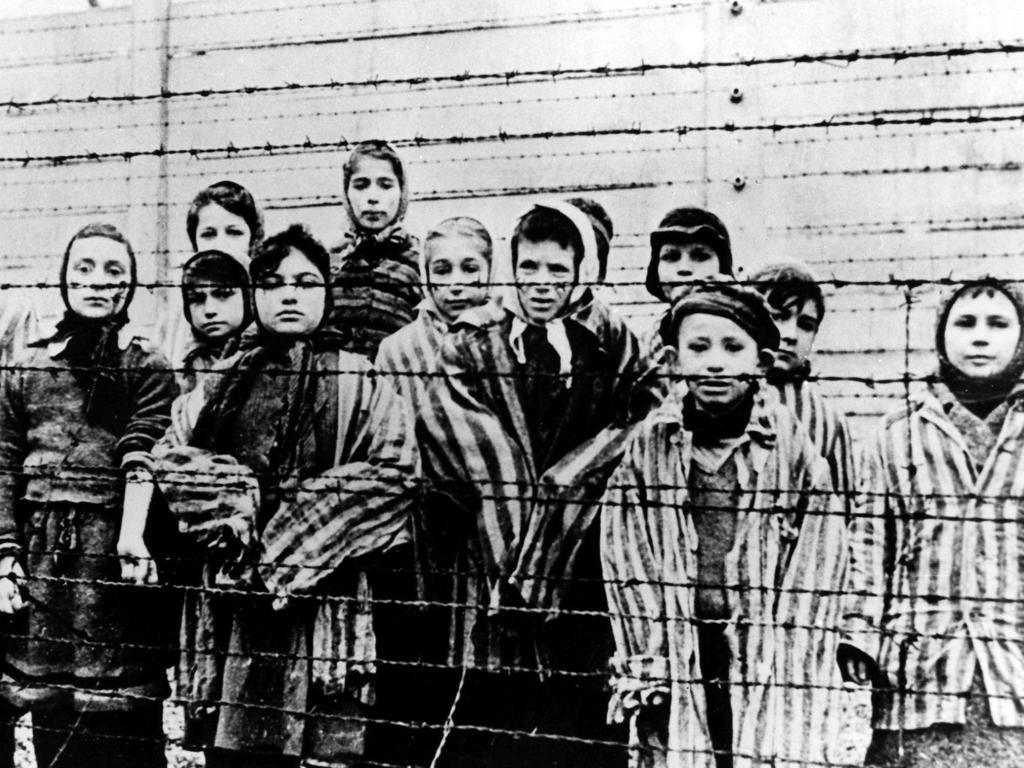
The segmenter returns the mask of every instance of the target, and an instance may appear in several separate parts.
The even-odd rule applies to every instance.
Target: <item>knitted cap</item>
[[[734,322],[753,338],[760,349],[777,350],[781,338],[764,298],[758,293],[748,288],[726,284],[696,288],[677,301],[661,322],[660,333],[665,345],[676,346],[679,325],[687,315],[708,314],[726,318]]]
[[[671,210],[661,221],[657,229],[650,233],[651,255],[646,280],[646,287],[651,294],[662,301],[669,300],[662,290],[658,276],[659,252],[662,245],[669,241],[683,239],[700,242],[712,248],[719,259],[719,273],[732,276],[733,272],[733,261],[730,238],[726,227],[722,220],[712,213],[703,209],[690,207],[681,207]]]

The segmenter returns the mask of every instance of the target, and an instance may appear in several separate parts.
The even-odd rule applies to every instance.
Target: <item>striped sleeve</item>
[[[891,575],[886,574],[894,563],[893,542],[887,531],[895,518],[892,504],[899,502],[898,492],[894,498],[888,479],[886,449],[888,442],[888,430],[882,428],[865,450],[860,472],[858,494],[851,526],[850,576],[848,593],[843,602],[844,641],[858,648],[874,659],[879,658],[881,623],[886,595],[890,592]]]
[[[409,510],[415,496],[418,457],[409,408],[387,381],[373,375],[368,362],[364,371],[339,375],[338,391],[339,430],[339,463],[322,474],[302,479],[292,489],[281,489],[288,494],[263,531],[263,555],[260,574],[271,593],[286,594],[310,590],[346,560],[385,551],[409,540]]]
[[[601,558],[614,640],[612,711],[620,718],[631,702],[641,699],[645,690],[658,689],[667,692],[669,684],[669,633],[665,595],[666,541],[671,534],[667,525],[677,518],[646,497],[642,474],[644,448],[639,439],[632,444],[631,449],[610,480],[602,502],[601,517]]]
[[[14,292],[6,291],[0,310],[0,366],[7,367],[14,361],[24,357],[29,343],[38,339],[40,334],[39,323],[34,307]]]
[[[499,414],[507,371],[481,356],[482,330],[466,328],[446,336],[441,346],[441,375],[436,385],[434,429],[421,431],[420,438],[424,453],[424,467],[431,479],[437,481],[476,517],[478,547],[486,571],[492,579],[508,573],[514,565],[534,491],[534,477],[529,458],[518,438],[506,428]]]

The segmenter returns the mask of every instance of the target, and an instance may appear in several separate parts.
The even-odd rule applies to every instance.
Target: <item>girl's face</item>
[[[703,243],[679,239],[663,243],[658,251],[658,279],[664,294],[672,302],[687,290],[688,286],[697,281],[716,280],[719,276],[720,263],[717,253],[710,247]]]
[[[730,319],[710,314],[686,315],[680,323],[678,334],[678,366],[700,409],[711,411],[728,408],[738,402],[750,389],[752,377],[763,373],[764,369],[756,342],[747,332]]]
[[[196,232],[196,245],[198,250],[219,250],[245,261],[249,259],[252,234],[248,225],[242,217],[232,213],[216,203],[210,203],[199,210]]]
[[[69,253],[66,278],[69,310],[84,318],[98,320],[113,316],[123,309],[129,292],[131,277],[131,258],[125,245],[107,237],[96,236],[79,239],[74,242]]]
[[[944,329],[944,340],[947,357],[950,363],[966,375],[973,378],[987,378],[1002,373],[1012,360],[1021,334],[1020,320],[1015,305],[1005,293],[996,289],[981,288],[974,290],[968,290],[955,300],[948,313]]]
[[[255,292],[255,310],[264,328],[278,335],[299,337],[308,335],[318,328],[324,316],[327,288],[322,274],[305,254],[293,248],[274,270],[261,276],[258,280]]]
[[[525,239],[520,239],[517,246],[518,259],[515,268],[515,280],[522,308],[528,319],[534,322],[543,324],[559,316],[567,303],[576,280],[575,253],[571,246],[563,248],[557,241],[547,240],[535,243]]]
[[[441,314],[447,322],[452,323],[466,309],[483,304],[487,300],[489,273],[488,263],[471,242],[464,239],[447,237],[430,241],[428,247],[427,278],[430,295]]]
[[[242,291],[239,287],[229,284],[202,283],[186,288],[186,299],[193,328],[209,339],[220,339],[233,335],[241,329],[245,319],[245,299]]]
[[[772,315],[780,334],[780,345],[775,357],[774,366],[777,370],[788,371],[795,370],[808,361],[810,356],[820,321],[814,301],[795,298],[780,308],[772,308]]]
[[[401,201],[401,189],[399,181],[390,161],[368,156],[358,158],[346,192],[352,211],[358,225],[363,229],[370,232],[380,232],[392,224],[397,218]]]

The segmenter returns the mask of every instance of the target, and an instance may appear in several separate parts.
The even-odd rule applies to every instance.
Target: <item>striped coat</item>
[[[508,338],[512,314],[496,303],[465,312],[443,342],[436,408],[431,427],[419,433],[425,472],[467,511],[476,531],[471,531],[467,551],[481,577],[476,587],[477,600],[496,606],[500,599],[499,591],[520,561],[524,539],[538,508],[538,481],[546,468],[537,465],[517,378],[520,374]],[[596,377],[606,377],[614,382],[603,398],[593,399],[587,425],[592,434],[580,436],[581,444],[611,422],[613,406],[621,402],[639,365],[639,343],[622,321],[597,300],[591,300],[567,320],[592,335],[601,349],[607,367],[599,371],[582,371],[574,355],[571,385],[573,389],[595,387]],[[558,538],[545,543],[556,560],[555,550],[579,543]],[[486,648],[478,648],[478,655],[495,665],[502,662]]]
[[[999,726],[1024,727],[1024,606],[1022,588],[1024,545],[1024,399],[1018,395],[1009,408],[994,448],[980,467],[972,461],[964,435],[955,426],[937,388],[913,396],[908,405],[887,418],[865,451],[853,533],[851,596],[845,607],[851,642],[878,660],[880,671],[897,690],[905,682],[905,694],[896,691],[882,697],[875,713],[875,727],[889,730],[926,728],[936,723],[964,723],[966,701],[958,695],[969,690],[979,666],[993,721]]]
[[[741,491],[735,543],[724,561],[733,617],[725,629],[732,657],[729,676],[733,718],[734,765],[793,765],[825,758],[831,713],[827,691],[835,664],[834,630],[847,555],[846,529],[838,500],[831,491],[827,468],[789,410],[759,399],[746,434],[739,438],[729,458],[737,472]],[[613,715],[630,721],[633,746],[651,746],[642,730],[646,706],[660,699],[668,701],[668,742],[661,750],[633,752],[636,765],[665,765],[675,768],[714,768],[703,686],[693,682],[702,679],[695,619],[698,538],[688,503],[687,474],[693,451],[691,435],[683,426],[680,400],[674,396],[648,417],[608,486],[601,517],[602,563],[616,644],[613,666]]]

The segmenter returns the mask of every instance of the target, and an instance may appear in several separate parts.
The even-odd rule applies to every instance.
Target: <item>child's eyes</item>
[[[360,178],[359,179],[355,179],[351,182],[350,186],[358,190],[365,190],[369,185],[369,179]]]
[[[692,342],[687,345],[687,349],[694,352],[703,352],[710,348],[708,344],[700,342]]]
[[[480,265],[473,261],[469,261],[461,265],[461,268],[464,273],[475,274],[479,273],[481,270]]]
[[[203,303],[205,300],[205,295],[201,293],[193,292],[189,292],[186,296],[186,301],[189,305],[193,305]]]
[[[815,332],[817,329],[817,323],[813,320],[809,318],[799,318],[797,325],[800,330],[807,332]]]
[[[1007,319],[998,317],[994,317],[989,319],[989,326],[993,328],[1000,329],[1005,329],[1010,327],[1010,323]]]
[[[965,315],[957,317],[954,321],[954,326],[964,328],[971,328],[975,326],[975,320],[973,316]]]
[[[306,289],[310,289],[319,287],[323,287],[324,283],[318,278],[311,276],[301,276],[295,281],[295,285],[299,288]]]
[[[210,239],[216,236],[216,230],[204,230],[199,233],[199,237],[203,239]]]
[[[704,262],[713,258],[713,254],[705,250],[692,250],[689,255],[690,260],[696,262]]]
[[[228,227],[225,231],[226,234],[233,237],[242,237],[247,234],[237,227]]]
[[[733,343],[725,343],[723,346],[726,351],[732,354],[736,354],[745,350],[745,346],[741,344]]]
[[[450,264],[444,263],[436,263],[431,266],[431,273],[437,275],[447,275],[452,272],[452,268]]]
[[[379,186],[384,189],[391,189],[395,185],[393,181],[389,179],[382,179],[377,182]]]
[[[227,299],[233,297],[237,292],[235,288],[229,287],[220,287],[218,288],[214,288],[211,293],[216,299]]]

